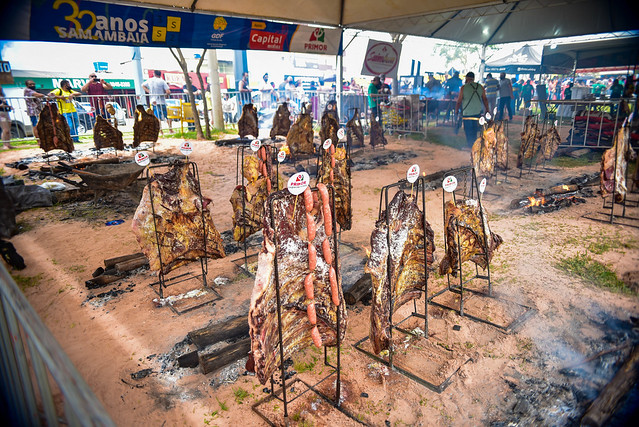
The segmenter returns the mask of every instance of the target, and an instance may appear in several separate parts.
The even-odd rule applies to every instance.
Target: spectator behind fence
[[[274,90],[272,86],[269,82],[269,74],[265,73],[263,76],[263,82],[259,89],[261,97],[261,108],[270,108],[272,97]]]
[[[149,101],[153,109],[154,115],[161,121],[166,119],[168,124],[169,130],[172,134],[172,124],[171,120],[167,118],[166,96],[170,95],[170,90],[168,84],[161,77],[161,70],[154,70],[154,77],[147,80],[142,84],[142,87],[147,94],[149,94]],[[161,126],[159,130],[163,133]]]
[[[472,71],[466,74],[466,80],[460,91],[456,104],[456,111],[460,111],[468,146],[470,149],[477,137],[479,126],[479,118],[482,112],[482,108],[488,110],[489,106],[485,91],[481,84],[474,82],[475,75]]]
[[[235,97],[231,98],[229,94],[225,92],[222,102],[222,107],[224,118],[225,124],[230,124],[235,123],[235,117],[237,110],[237,105]]]
[[[33,80],[26,80],[25,83],[24,96],[27,109],[27,114],[29,115],[32,125],[34,136],[39,141],[39,137],[36,126],[39,118],[40,113],[43,109],[42,100],[45,96],[35,90],[37,86]]]
[[[238,94],[241,106],[245,104],[251,103],[251,90],[249,87],[249,72],[244,72],[241,79],[238,83],[238,88],[239,94]]]
[[[611,86],[611,90],[610,99],[620,99],[623,92],[623,86],[619,81],[619,80],[615,78]]]
[[[96,114],[106,118],[108,117],[105,107],[105,97],[108,93],[107,90],[111,90],[114,88],[106,80],[98,78],[96,73],[91,73],[87,82],[81,89],[82,92],[87,93],[90,97],[89,101],[94,109]]]
[[[65,117],[70,128],[71,137],[74,142],[79,142],[78,128],[79,120],[78,115],[73,100],[74,97],[81,96],[81,93],[73,90],[68,80],[62,80],[60,83],[60,87],[50,92],[49,95],[54,97],[57,100],[59,112]]]
[[[515,114],[518,112],[520,104],[521,96],[521,92],[523,81],[524,80],[517,81],[516,78],[512,78],[511,80],[513,91],[513,113]]]
[[[522,86],[521,95],[524,102],[524,108],[529,109],[531,105],[531,101],[534,93],[534,88],[532,84],[531,80],[527,80],[525,84]]]
[[[452,77],[446,80],[445,84],[446,94],[448,99],[452,99],[454,100],[458,97],[460,89],[462,85],[462,81],[459,76],[459,72],[455,71]]]
[[[539,102],[539,105],[541,116],[545,121],[547,112],[547,106],[546,102],[548,99],[548,95],[547,88],[544,82],[542,80],[536,87],[537,94],[537,98]]]
[[[489,107],[488,111],[493,114],[496,104],[497,95],[499,90],[499,82],[492,77],[492,73],[488,73],[485,80],[485,89],[486,97],[489,103]]]

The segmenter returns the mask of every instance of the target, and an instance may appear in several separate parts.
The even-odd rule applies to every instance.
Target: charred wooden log
[[[203,373],[213,372],[247,356],[251,348],[251,341],[249,337],[235,343],[217,350],[209,354],[199,354],[199,363],[201,366]]]
[[[209,345],[222,341],[241,338],[249,336],[249,328],[247,315],[239,316],[220,323],[215,324],[196,330],[189,332],[188,336],[191,342],[197,346],[200,350]]]
[[[347,304],[351,305],[355,304],[366,296],[370,295],[372,291],[372,286],[371,275],[368,273],[366,273],[356,282],[347,290],[344,291],[344,298]]]
[[[146,258],[142,252],[141,252],[136,253],[107,259],[104,260],[104,264],[107,269],[115,266],[116,264],[135,259],[140,258]]]

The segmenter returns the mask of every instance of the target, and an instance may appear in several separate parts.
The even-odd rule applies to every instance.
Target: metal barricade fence
[[[563,144],[572,147],[607,148],[612,147],[614,136],[625,120],[630,114],[636,111],[637,98],[626,98],[613,100],[550,100],[546,101],[532,100],[530,109],[523,111],[524,120],[526,115],[539,114],[539,125],[541,130],[547,129],[552,123],[555,123]]]
[[[2,342],[1,378],[2,392],[8,411],[3,415],[8,425],[39,425],[56,426],[62,424],[73,426],[115,426],[104,408],[20,290],[4,265],[0,262],[0,338]],[[54,395],[57,402],[62,397],[63,405],[54,404]],[[49,383],[51,378],[55,384]]]

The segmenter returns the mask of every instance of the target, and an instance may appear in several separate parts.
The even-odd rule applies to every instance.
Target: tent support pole
[[[480,56],[480,60],[479,77],[476,81],[482,81],[484,80],[484,76],[486,59],[486,49],[487,45],[486,44],[482,44]]]

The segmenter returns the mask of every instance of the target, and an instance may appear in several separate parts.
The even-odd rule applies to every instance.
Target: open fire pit
[[[586,203],[585,197],[594,197],[593,190],[589,187],[580,187],[574,184],[568,185],[563,184],[551,187],[548,189],[536,189],[532,196],[527,196],[521,199],[516,199],[511,202],[510,209],[523,209],[524,213],[531,213],[531,214],[552,212],[576,204]]]

